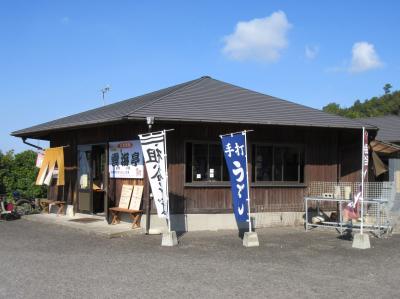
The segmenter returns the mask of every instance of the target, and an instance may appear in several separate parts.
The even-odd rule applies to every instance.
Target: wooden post
[[[149,178],[148,176],[147,169],[146,169],[144,179],[145,180],[144,182],[146,185],[147,198],[146,217],[146,234],[149,234],[150,226],[150,219],[151,205],[150,186]],[[154,121],[154,119],[146,118],[146,121],[148,125],[148,133],[151,133],[151,129]],[[144,160],[143,163],[144,168],[146,168],[145,162]]]
[[[77,131],[74,135],[73,140],[73,158],[75,169],[75,179],[74,186],[73,205],[73,210],[75,215],[78,211],[78,191],[79,185],[78,187],[79,181],[79,167],[78,148],[78,140],[77,133],[78,135]]]
[[[149,234],[150,226],[150,219],[151,205],[150,186],[147,170],[145,172],[144,180],[144,184],[146,184],[147,201],[146,214],[146,234]]]
[[[109,163],[108,159],[109,153],[108,141],[105,145],[105,152],[104,150],[106,165],[105,164],[104,177],[104,187],[103,185],[104,191],[104,206],[106,218],[107,222],[110,223],[109,206]]]

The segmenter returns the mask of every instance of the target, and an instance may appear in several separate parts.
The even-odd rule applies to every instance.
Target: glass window
[[[209,152],[209,162],[208,173],[208,177],[210,181],[221,181],[222,169],[222,159],[222,155],[221,146],[217,144],[210,144],[208,148]]]
[[[272,146],[258,146],[260,147],[256,147],[255,156],[255,172],[256,180],[259,181],[271,181],[272,179],[272,165],[273,167],[272,158],[273,158],[272,151],[273,150]]]
[[[283,158],[283,181],[299,181],[299,150],[296,148],[290,148],[290,147],[284,149]]]
[[[273,174],[274,181],[283,181],[283,159],[284,149],[280,147],[274,147],[273,156],[274,157],[273,162],[274,163],[273,166],[274,176]]]
[[[253,181],[288,182],[298,182],[300,183],[304,181],[304,152],[302,148],[297,146],[260,145],[253,145]]]
[[[208,145],[206,144],[193,144],[193,174],[192,176],[194,181],[206,181],[208,176],[207,177],[208,169]]]
[[[209,181],[209,182],[216,181],[229,181],[229,176],[223,156],[220,143],[206,143],[186,142],[186,182]]]

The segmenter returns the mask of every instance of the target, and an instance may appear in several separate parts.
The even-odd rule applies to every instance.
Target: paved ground
[[[55,214],[47,214],[43,213],[41,214],[37,214],[27,215],[23,217],[31,221],[39,222],[43,224],[52,226],[56,225],[60,225],[84,231],[92,234],[110,238],[116,237],[127,236],[134,234],[139,234],[145,231],[142,229],[132,229],[132,223],[125,222],[121,221],[118,225],[109,225],[103,216],[95,216],[83,214],[77,214],[73,217],[65,216],[58,216]]]
[[[372,239],[372,249],[364,251],[352,249],[351,242],[338,239],[334,232],[322,231],[305,232],[299,228],[264,229],[259,231],[260,248],[244,248],[234,232],[210,232],[185,234],[176,248],[160,248],[160,236],[134,235],[126,238],[108,239],[57,226],[50,226],[24,220],[9,222],[0,222],[0,298],[87,298],[192,297],[200,298],[229,297],[286,298],[400,298],[400,235],[395,235],[391,238],[382,240]]]

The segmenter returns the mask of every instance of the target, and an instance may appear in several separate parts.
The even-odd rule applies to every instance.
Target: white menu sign
[[[143,178],[144,170],[143,161],[143,157],[141,145],[139,140],[129,140],[131,141],[109,142],[109,170],[110,178]]]

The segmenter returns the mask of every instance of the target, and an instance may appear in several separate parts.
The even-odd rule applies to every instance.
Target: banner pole
[[[235,132],[224,134],[218,136],[221,138],[225,136],[232,135],[245,132],[252,132],[255,130],[249,129],[251,130],[246,130]]]
[[[169,197],[169,193],[168,182],[169,184],[168,176],[168,172],[167,153],[167,145],[166,147],[167,137],[166,130],[163,130],[164,134],[164,161],[165,165],[166,181],[166,195],[167,199],[168,217],[168,229],[170,233],[171,231],[171,221],[170,206]]]
[[[362,236],[363,232],[363,217],[364,199],[364,159],[364,142],[365,136],[364,138],[365,132],[365,127],[362,127],[362,159],[361,178],[361,213],[360,211],[361,217],[361,222],[360,233]]]
[[[249,227],[249,231],[251,234],[252,230],[251,216],[250,207],[250,186],[248,170],[248,164],[247,145],[247,131],[245,131],[241,133],[243,134],[244,132],[245,142],[245,147],[246,165],[246,169],[247,187],[247,191],[248,205],[248,209]]]

